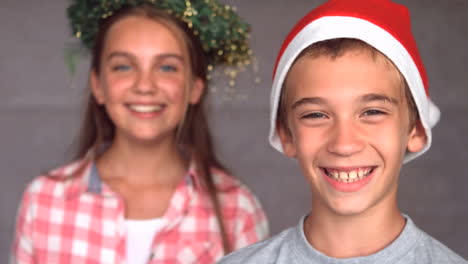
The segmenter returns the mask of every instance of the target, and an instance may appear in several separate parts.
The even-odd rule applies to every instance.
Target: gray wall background
[[[0,262],[5,264],[11,243],[16,211],[24,187],[33,177],[70,159],[78,130],[87,76],[88,59],[81,60],[76,76],[72,79],[65,66],[63,54],[65,45],[72,42],[64,12],[68,2],[64,0],[0,0],[0,166],[2,172],[0,184]],[[434,142],[430,152],[403,168],[400,186],[400,203],[403,211],[409,214],[419,226],[468,259],[468,166],[468,86],[468,16],[468,0],[398,0],[409,7],[413,17],[413,30],[428,71],[432,98],[442,110],[442,119],[434,131]],[[212,95],[211,122],[220,156],[227,166],[256,193],[269,216],[272,234],[297,223],[299,217],[309,210],[310,200],[309,190],[295,163],[276,152],[267,144],[269,100],[272,67],[278,50],[285,35],[297,20],[323,1],[313,0],[225,0],[224,2],[237,6],[239,13],[253,25],[252,45],[259,62],[259,72],[262,82],[258,85],[244,75],[238,83],[238,93],[248,97],[244,100],[223,100],[222,85]]]

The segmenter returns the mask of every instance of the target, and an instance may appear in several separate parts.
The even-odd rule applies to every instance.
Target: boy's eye
[[[176,67],[172,65],[161,65],[160,68],[161,71],[166,72],[175,72],[177,71],[177,67]]]
[[[318,112],[312,112],[314,113],[309,113],[302,116],[301,118],[306,119],[315,119],[326,118],[326,115],[322,113]]]
[[[374,109],[368,109],[370,110],[366,110],[362,115],[363,116],[371,116],[386,115],[386,113],[380,110]]]
[[[123,72],[128,71],[132,68],[129,65],[121,64],[117,65],[116,65],[112,67],[112,71],[121,71]]]

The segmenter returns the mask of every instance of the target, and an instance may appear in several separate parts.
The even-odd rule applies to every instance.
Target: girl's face
[[[203,81],[192,76],[188,55],[185,47],[172,31],[165,25],[153,19],[137,16],[129,16],[118,21],[108,30],[103,46],[99,76],[94,70],[91,75],[91,88],[97,102],[105,107],[109,116],[115,125],[116,136],[115,140],[123,140],[148,143],[148,141],[157,141],[174,138],[177,127],[183,120],[188,104],[196,104],[200,99],[204,86]]]

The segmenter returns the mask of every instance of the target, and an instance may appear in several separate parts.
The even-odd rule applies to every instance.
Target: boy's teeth
[[[338,171],[331,171],[331,173],[330,174],[334,177],[332,178],[338,179],[339,178],[339,174]]]
[[[331,169],[327,169],[325,170],[327,175],[332,178],[338,181],[348,183],[357,181],[362,179],[368,176],[368,175],[372,170],[372,168],[359,168],[348,172]]]
[[[163,107],[162,105],[129,105],[129,108],[134,111],[139,112],[145,113],[152,112],[160,111]]]
[[[341,176],[339,178],[343,180],[349,179],[348,178],[348,173],[344,172],[339,172],[339,176]]]

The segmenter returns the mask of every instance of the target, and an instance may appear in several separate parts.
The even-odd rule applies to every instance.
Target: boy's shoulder
[[[464,264],[468,264],[468,261],[464,259],[445,245],[420,229],[421,237],[415,248],[410,253],[414,259],[425,259],[425,262],[420,263],[431,263]],[[406,263],[405,261],[401,263]]]
[[[382,250],[372,255],[354,258],[342,259],[337,259],[326,256],[317,251],[310,246],[303,236],[302,227],[303,218],[296,227],[290,228],[267,240],[257,243],[234,252],[222,259],[219,264],[246,264],[263,263],[267,264],[314,263],[357,264],[355,263],[420,264],[434,263],[455,264],[468,264],[466,260],[451,250],[446,246],[417,227],[408,216],[407,218],[407,224],[401,235],[391,244]]]
[[[295,238],[296,227],[291,227],[268,239],[243,248],[232,253],[224,257],[218,264],[235,264],[240,263],[245,264],[264,263],[262,264],[279,263],[294,263],[293,258],[293,252],[294,246],[291,245]],[[283,258],[288,255],[288,260]]]

